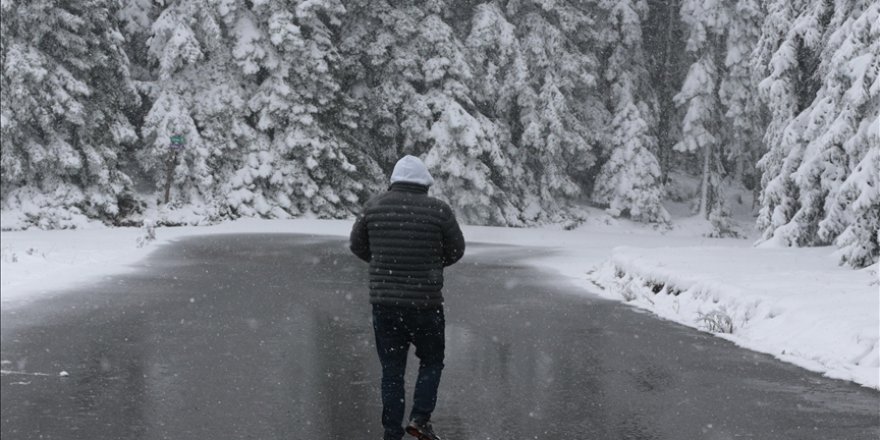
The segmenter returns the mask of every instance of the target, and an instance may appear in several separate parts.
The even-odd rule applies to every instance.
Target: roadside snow
[[[623,301],[622,291],[635,292],[630,304],[649,309],[664,318],[705,330],[708,322],[702,318],[718,310],[731,318],[733,333],[721,335],[738,344],[835,377],[878,389],[880,313],[876,268],[860,271],[838,267],[827,249],[758,249],[751,246],[752,240],[704,238],[700,232],[701,221],[681,220],[675,230],[658,230],[597,214],[571,232],[559,226],[522,229],[463,226],[466,239],[472,243],[524,246],[522,262],[562,274],[562,281],[572,283],[592,294]],[[297,233],[345,237],[350,233],[351,221],[303,219],[295,220],[262,220],[247,219],[210,226],[156,227],[156,241],[138,246],[148,232],[143,228],[103,228],[68,230],[2,232],[2,259],[0,263],[0,308],[7,311],[78,284],[133,270],[131,266],[157,246],[187,236],[235,233]],[[649,282],[680,291],[679,295],[655,294],[648,288],[636,288]],[[472,247],[468,255],[493,249]],[[622,279],[614,274],[618,272],[626,273]]]
[[[661,317],[703,330],[715,332],[741,346],[770,354],[780,359],[834,378],[850,380],[872,388],[880,388],[880,303],[876,266],[858,271],[838,266],[828,248],[797,249],[791,248],[770,249],[717,247],[683,248],[640,248],[620,247],[613,250],[611,259],[589,276],[604,296],[626,302],[651,311]]]

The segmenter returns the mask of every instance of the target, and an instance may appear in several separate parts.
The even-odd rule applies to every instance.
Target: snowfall
[[[523,262],[544,269],[579,294],[605,297],[651,311],[659,318],[670,320],[704,331],[710,331],[745,348],[763,352],[807,369],[876,389],[880,388],[880,300],[877,265],[859,271],[839,266],[831,248],[797,249],[754,245],[754,237],[722,239],[704,237],[700,221],[679,219],[671,229],[659,229],[599,215],[570,230],[559,225],[530,228],[463,227],[467,242],[523,246],[538,250]],[[207,226],[164,227],[155,229],[156,240],[147,241],[145,228],[108,228],[93,225],[71,230],[36,230],[1,232],[2,246],[0,308],[4,314],[21,307],[36,306],[35,299],[58,295],[73,286],[132,271],[132,265],[158,247],[186,236],[238,233],[291,233],[347,237],[353,222],[341,220],[258,220],[248,219]],[[490,251],[491,247],[471,246],[470,255]]]

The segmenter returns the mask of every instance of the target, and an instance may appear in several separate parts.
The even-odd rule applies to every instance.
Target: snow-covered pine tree
[[[0,132],[2,145],[2,201],[4,209],[23,210],[27,217],[20,226],[34,225],[49,228],[76,226],[71,218],[80,214],[110,222],[117,220],[135,208],[131,194],[131,179],[121,170],[120,162],[124,160],[124,146],[137,140],[137,133],[126,117],[125,111],[139,104],[138,96],[130,79],[129,63],[115,14],[117,2],[97,0],[92,2],[4,1],[0,7],[3,18],[0,33],[2,68],[0,75],[0,95],[3,101]]]
[[[754,70],[759,79],[759,97],[770,113],[768,125],[763,137],[767,151],[756,164],[762,173],[761,181],[760,208],[756,226],[762,231],[762,241],[773,237],[777,228],[786,225],[796,210],[797,189],[790,177],[792,166],[786,163],[786,156],[799,141],[797,124],[792,124],[800,109],[796,90],[801,73],[798,65],[797,52],[798,42],[788,35],[798,12],[795,8],[803,8],[803,0],[794,3],[778,0],[766,3],[766,13],[754,59]]]
[[[840,260],[854,267],[863,267],[877,262],[880,251],[878,236],[880,228],[880,129],[880,4],[851,4],[851,9],[838,6],[828,24],[833,30],[822,53],[824,80],[818,95],[826,103],[835,103],[829,115],[825,105],[814,103],[812,112],[820,111],[822,125],[816,128],[822,131],[807,147],[808,155],[798,172],[799,177],[813,172],[821,177],[819,184],[827,192],[823,204],[824,217],[818,224],[818,239],[824,242],[835,242],[840,248]],[[806,183],[812,183],[811,179],[798,179]]]
[[[688,68],[688,55],[685,50],[686,30],[680,18],[681,0],[668,0],[664,1],[648,1],[649,11],[646,21],[642,23],[643,35],[651,36],[642,40],[646,64],[650,77],[650,87],[656,97],[657,103],[657,122],[651,131],[657,139],[656,155],[660,164],[663,184],[669,182],[669,172],[676,172],[674,159],[677,154],[673,148],[680,136],[680,123],[682,116],[673,98],[680,90]]]
[[[756,49],[761,29],[762,12],[760,3],[755,0],[738,0],[730,5],[730,20],[726,36],[725,72],[719,88],[719,97],[724,109],[725,123],[728,127],[724,151],[724,158],[733,168],[730,174],[733,182],[741,182],[756,193],[760,190],[759,177],[755,165],[764,152],[762,136],[766,128],[765,111],[761,106],[757,92],[757,83],[752,64],[752,52]]]
[[[233,55],[237,33],[229,25],[248,13],[239,2],[217,3],[204,0],[179,0],[167,4],[158,14],[152,25],[147,45],[150,58],[154,66],[152,83],[145,84],[151,105],[141,129],[145,145],[137,155],[138,162],[151,178],[158,191],[165,186],[168,171],[172,173],[171,205],[175,207],[190,205],[199,217],[211,219],[227,216],[226,202],[219,191],[223,182],[229,181],[239,159],[240,145],[254,141],[254,133],[246,123],[247,111],[245,98],[249,94]],[[185,137],[185,146],[177,153],[171,147],[171,136]],[[176,221],[170,213],[165,221]],[[178,221],[187,221],[185,216]]]
[[[520,113],[518,98],[522,90],[527,88],[528,69],[516,31],[516,26],[507,19],[497,3],[484,3],[476,7],[472,18],[470,31],[464,42],[473,72],[471,86],[473,101],[487,119],[484,124],[495,132],[491,141],[497,144],[491,151],[493,162],[489,164],[493,180],[504,187],[506,193],[510,195],[508,205],[502,207],[503,225],[523,225],[535,219],[543,213],[554,209],[543,210],[541,197],[536,193],[536,176],[525,169],[527,154],[512,140],[511,125],[517,125]]]
[[[594,202],[607,207],[608,212],[615,216],[626,215],[639,221],[666,223],[670,218],[662,204],[661,170],[653,151],[656,147],[656,139],[652,134],[652,126],[655,122],[653,101],[650,88],[645,84],[647,77],[642,49],[641,23],[647,14],[647,4],[643,1],[607,1],[602,4],[607,9],[608,23],[606,42],[611,45],[609,58],[606,63],[604,78],[610,87],[609,103],[608,107],[613,117],[608,138],[610,157],[603,165],[595,184],[592,197]]]
[[[464,45],[454,29],[447,23],[445,14],[460,13],[441,1],[422,6],[405,4],[393,7],[384,2],[353,2],[349,5],[341,46],[350,68],[361,71],[346,81],[350,84],[347,91],[366,110],[359,119],[359,137],[369,139],[370,149],[386,177],[401,154],[414,154],[422,157],[435,177],[434,194],[450,202],[464,221],[497,224],[519,224],[516,210],[502,187],[503,178],[494,172],[504,169],[505,131],[481,113],[471,96],[470,82],[473,78]]]
[[[840,23],[829,23],[834,7],[827,3],[816,2],[796,19],[793,25],[801,41],[798,56],[803,76],[809,76],[800,83],[799,102],[807,106],[796,119],[802,129],[801,141],[791,149],[786,161],[791,168],[783,167],[784,172],[791,170],[790,177],[797,188],[798,197],[796,201],[797,209],[788,223],[779,235],[788,242],[803,245],[823,245],[831,243],[821,239],[818,233],[819,222],[825,217],[827,206],[834,198],[849,170],[842,142],[851,136],[854,130],[853,123],[858,121],[848,100],[835,90],[844,84],[829,71],[837,66],[822,65],[822,53],[828,49],[826,33]],[[820,81],[824,78],[833,80],[831,86],[814,90],[813,83]],[[837,10],[838,14],[848,17],[851,11]],[[831,61],[827,54],[824,59]],[[838,61],[848,61],[842,57]]]
[[[491,224],[506,224],[515,219],[503,188],[498,185],[502,183],[493,179],[493,169],[504,167],[505,161],[494,124],[479,112],[471,98],[469,83],[472,73],[463,44],[440,14],[443,8],[438,7],[437,11],[420,16],[409,48],[415,63],[411,69],[404,70],[403,75],[406,80],[424,88],[424,92],[413,94],[404,105],[404,150],[421,154],[435,178],[432,193],[448,201],[466,222],[482,221]]]
[[[475,73],[472,83],[475,101],[487,104],[485,111],[490,114],[509,119],[516,106],[517,91],[525,86],[528,76],[528,69],[523,58],[522,50],[516,32],[516,26],[507,19],[498,4],[492,2],[478,5],[475,9],[471,22],[471,29],[464,42]]]
[[[525,172],[529,195],[524,206],[524,219],[529,222],[537,220],[556,220],[571,201],[582,198],[596,179],[594,172],[598,154],[607,134],[604,128],[611,117],[603,106],[602,93],[597,86],[600,71],[599,54],[591,48],[600,46],[600,24],[596,19],[602,10],[595,1],[550,4],[540,1],[523,0],[508,3],[505,12],[508,20],[514,25],[519,44],[510,68],[515,75],[511,77],[513,84],[505,84],[517,93],[515,103],[503,96],[499,104],[512,105],[509,122],[513,141],[519,151],[515,158]]]
[[[255,92],[247,104],[255,119],[256,141],[246,146],[245,158],[229,184],[229,203],[236,214],[281,217],[311,212],[323,217],[348,216],[366,195],[366,191],[378,171],[370,158],[341,133],[357,124],[339,103],[343,100],[337,80],[339,56],[335,43],[335,31],[345,10],[337,0],[317,2],[267,2],[254,4],[246,18],[239,18],[233,27],[239,31],[233,55]]]
[[[880,252],[880,202],[880,154],[880,148],[869,148],[866,155],[844,182],[837,196],[835,208],[845,213],[849,220],[847,226],[834,240],[839,249],[837,253],[841,262],[856,268],[864,267],[877,263]],[[866,134],[865,139],[877,145],[880,141],[876,128],[880,122],[880,117],[865,125],[873,125]],[[820,227],[819,235],[827,234],[825,239],[836,231],[826,226],[824,220]],[[833,223],[835,219],[828,222]]]
[[[817,0],[793,5],[777,3],[770,4],[761,46],[771,62],[761,87],[762,97],[773,113],[765,139],[770,149],[759,163],[763,171],[762,207],[758,225],[763,231],[763,238],[787,245],[823,245],[835,241],[842,247],[841,258],[853,266],[861,266],[877,260],[876,233],[877,201],[870,174],[876,174],[875,160],[870,152],[878,148],[876,140],[878,56],[878,5],[867,1],[831,2]],[[787,34],[776,28],[790,29]]]
[[[683,0],[681,10],[681,17],[689,31],[687,50],[693,61],[681,90],[674,98],[677,104],[686,108],[682,124],[681,139],[674,147],[676,151],[698,154],[702,163],[699,206],[698,210],[700,217],[710,220],[715,228],[714,234],[724,234],[729,230],[724,207],[722,180],[725,173],[722,161],[722,149],[725,136],[718,90],[723,73],[719,65],[723,59],[723,37],[730,20],[725,4],[720,0]]]
[[[343,86],[341,92],[351,100],[345,108],[355,113],[354,126],[351,131],[352,136],[360,140],[359,147],[381,167],[382,175],[372,177],[384,184],[399,156],[403,142],[403,130],[401,126],[402,104],[408,95],[414,92],[412,85],[400,78],[398,72],[400,65],[392,65],[392,60],[401,55],[400,41],[405,41],[413,31],[411,22],[402,17],[398,18],[401,14],[384,0],[372,1],[347,1],[346,13],[342,18],[339,43],[340,56],[339,81]]]
[[[817,70],[817,58],[822,46],[828,17],[825,2],[817,0],[810,2],[799,2],[794,5],[767,5],[770,13],[765,21],[765,40],[783,32],[767,27],[783,25],[788,32],[778,41],[763,42],[762,46],[773,51],[769,63],[769,75],[761,81],[762,97],[771,111],[771,119],[764,141],[768,143],[768,151],[758,164],[763,171],[761,200],[762,206],[758,219],[758,226],[762,231],[764,240],[772,239],[780,244],[801,246],[820,244],[817,240],[818,223],[822,217],[824,194],[812,190],[802,195],[800,186],[806,182],[798,182],[794,174],[802,166],[809,137],[820,135],[822,122],[818,121],[828,116],[825,112],[830,111],[830,103],[826,101],[810,112],[805,111],[816,96],[817,88],[814,84],[821,75]],[[803,176],[816,182],[819,176]]]

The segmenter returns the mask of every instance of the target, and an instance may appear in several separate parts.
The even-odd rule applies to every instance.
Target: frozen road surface
[[[380,439],[379,365],[373,344],[364,265],[348,253],[344,240],[293,235],[230,235],[186,239],[155,251],[136,273],[117,277],[2,313],[2,439],[43,439]],[[434,424],[447,440],[606,439],[877,439],[880,434],[880,392],[827,378],[737,347],[727,341],[635,311],[624,305],[579,295],[553,281],[553,276],[517,264],[526,249],[473,246],[474,253],[446,272],[447,357]]]

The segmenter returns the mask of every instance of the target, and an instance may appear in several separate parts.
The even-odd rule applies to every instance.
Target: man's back
[[[351,240],[351,251],[370,264],[370,303],[415,308],[426,308],[437,307],[442,304],[443,268],[456,262],[464,253],[464,240],[452,210],[446,203],[427,195],[427,187],[413,183],[399,182],[393,184],[388,191],[370,200],[353,228]]]

